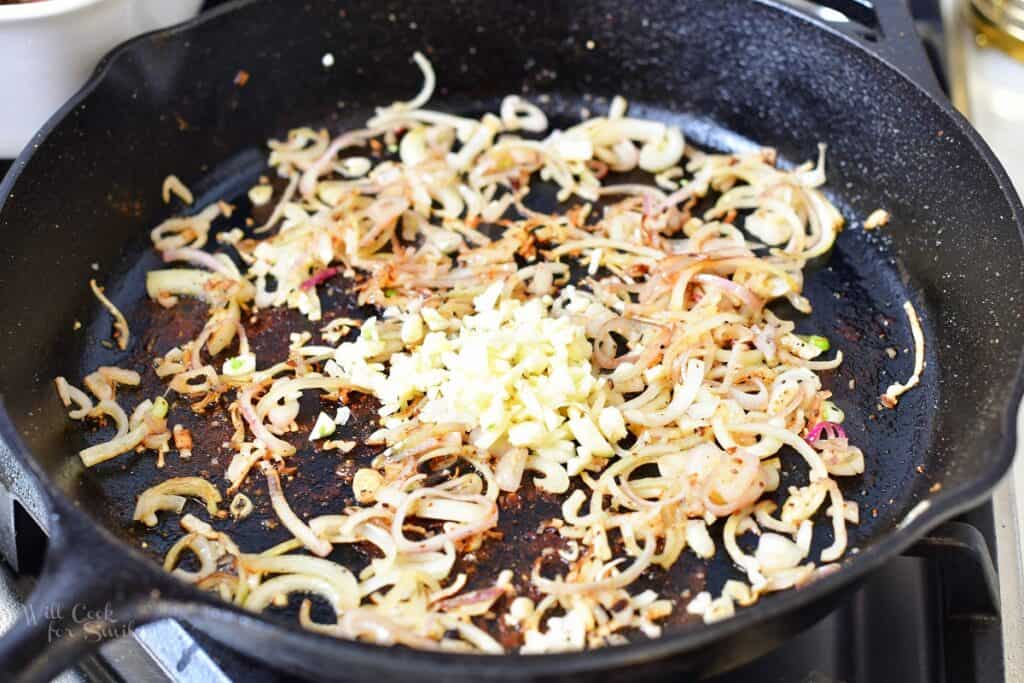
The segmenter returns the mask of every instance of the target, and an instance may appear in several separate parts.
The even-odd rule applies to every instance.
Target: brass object
[[[1020,61],[1024,61],[1024,0],[970,0],[967,12],[976,32],[976,39],[980,47],[993,46],[999,48]]]

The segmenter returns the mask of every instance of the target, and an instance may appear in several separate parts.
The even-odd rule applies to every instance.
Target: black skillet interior
[[[800,328],[829,336],[847,360],[824,380],[846,412],[848,432],[867,454],[868,472],[845,487],[863,511],[850,541],[866,555],[922,500],[935,499],[934,508],[961,506],[984,491],[1007,466],[1005,410],[1012,399],[1021,350],[1024,279],[1018,209],[962,124],[860,48],[779,9],[741,0],[713,3],[656,1],[640,3],[430,3],[370,2],[293,4],[256,2],[182,31],[155,35],[118,53],[90,94],[76,103],[28,160],[0,213],[5,245],[0,269],[1,387],[9,414],[41,468],[89,515],[135,545],[141,540],[129,519],[135,493],[178,468],[156,471],[149,456],[126,456],[91,473],[73,456],[83,438],[56,401],[51,380],[62,373],[75,381],[96,366],[141,357],[142,328],[149,313],[141,285],[144,270],[157,264],[144,234],[173,210],[158,199],[162,178],[174,172],[209,200],[238,198],[262,170],[263,140],[298,125],[317,122],[335,130],[361,125],[374,106],[409,97],[420,84],[408,55],[417,48],[429,54],[439,78],[433,106],[458,112],[481,112],[512,92],[551,98],[545,107],[569,121],[585,109],[599,115],[615,93],[629,98],[634,113],[679,123],[692,143],[717,151],[774,145],[787,165],[814,158],[818,141],[828,143],[828,192],[850,222],[830,257],[814,265],[805,290],[816,310]],[[901,304],[913,301],[926,326],[927,366],[922,385],[905,396],[896,410],[878,410],[877,398],[890,382],[910,376],[913,346]],[[94,276],[135,323],[136,343],[124,356],[101,345],[111,328],[85,286]],[[303,515],[336,508],[342,480],[331,477],[338,457],[324,454],[309,458],[308,479],[327,480],[293,503]],[[873,235],[860,228],[862,219],[879,207],[892,212],[893,223]],[[711,566],[707,582],[715,589],[730,569],[724,563]],[[205,455],[207,472],[222,472],[226,453]],[[150,550],[161,550],[167,538],[147,535]],[[260,530],[254,550],[278,540]],[[329,69],[320,62],[326,52],[335,58]]]

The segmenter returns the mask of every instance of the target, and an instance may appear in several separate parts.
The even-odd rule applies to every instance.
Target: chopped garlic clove
[[[271,199],[273,195],[273,188],[269,185],[256,185],[248,190],[248,196],[251,203],[257,207],[267,204]]]

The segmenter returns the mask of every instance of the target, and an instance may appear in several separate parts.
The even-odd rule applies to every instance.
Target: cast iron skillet
[[[0,643],[4,679],[47,680],[109,634],[135,623],[176,616],[278,668],[325,679],[564,677],[599,672],[610,678],[680,670],[704,675],[755,657],[828,611],[843,592],[941,522],[984,498],[1010,464],[1014,447],[1014,411],[1021,397],[1024,283],[1021,206],[991,152],[937,90],[910,29],[901,4],[883,2],[876,44],[835,30],[764,0],[553,3],[356,1],[341,3],[239,2],[178,28],[145,36],[114,51],[84,88],[39,134],[0,186],[3,253],[0,262],[0,384],[6,409],[0,412],[0,432],[44,497],[50,542],[44,574],[30,602],[38,615],[47,606],[66,607],[55,620],[23,619]],[[551,95],[548,106],[568,121],[583,107],[599,112],[619,92],[643,114],[679,123],[692,143],[715,149],[746,149],[754,142],[775,146],[786,164],[813,157],[819,140],[829,144],[828,191],[850,222],[831,255],[809,277],[807,291],[816,313],[801,324],[830,335],[847,354],[843,368],[825,378],[848,413],[847,428],[868,457],[867,473],[845,485],[863,512],[842,571],[797,591],[770,596],[724,623],[674,625],[659,639],[587,653],[532,657],[449,656],[337,641],[236,609],[170,578],[143,551],[129,518],[134,495],[156,475],[149,457],[125,456],[114,465],[85,473],[75,455],[84,438],[54,397],[53,376],[80,379],[84,370],[125,358],[98,342],[109,337],[111,323],[88,294],[88,278],[99,277],[116,303],[137,323],[147,315],[140,277],[156,260],[148,248],[147,229],[176,209],[160,203],[157,191],[164,176],[173,171],[201,193],[198,203],[240,196],[262,170],[263,140],[310,121],[344,129],[364,120],[374,105],[410,96],[419,80],[407,57],[416,48],[429,53],[441,80],[434,105],[476,114],[511,92]],[[890,382],[910,376],[912,340],[900,305],[909,298],[921,314],[928,343],[925,379],[890,412],[876,409],[877,397]],[[895,217],[880,233],[865,234],[859,222],[879,206]],[[73,604],[113,609],[83,624]],[[713,591],[730,570],[721,563],[707,568]],[[321,496],[296,504],[307,515]],[[332,69],[320,65],[327,51],[336,59]],[[48,644],[53,628],[70,632]],[[901,351],[894,361],[885,356],[887,346]]]

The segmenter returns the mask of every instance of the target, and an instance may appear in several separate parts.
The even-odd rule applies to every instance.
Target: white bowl
[[[136,35],[184,21],[198,12],[203,0],[44,0],[38,2],[0,6],[0,150],[0,158],[15,157],[41,126],[88,78],[100,58],[116,45]]]

